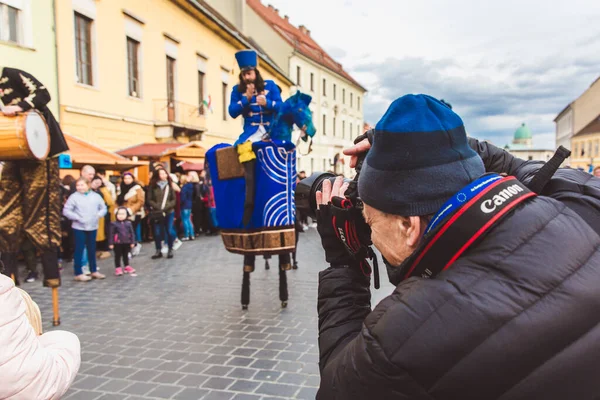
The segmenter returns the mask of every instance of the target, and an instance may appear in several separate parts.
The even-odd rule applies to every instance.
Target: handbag
[[[165,220],[166,215],[164,211],[163,211],[165,207],[168,197],[170,188],[169,189],[169,185],[167,185],[166,188],[163,198],[161,208],[161,210],[155,210],[151,211],[149,218],[152,224],[163,224]]]

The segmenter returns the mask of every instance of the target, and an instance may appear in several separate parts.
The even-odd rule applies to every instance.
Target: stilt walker
[[[48,90],[33,76],[22,70],[6,67],[0,67],[0,133],[3,137],[0,147],[0,160],[3,164],[0,180],[0,251],[5,275],[14,277],[15,283],[19,284],[17,265],[17,254],[23,240],[26,236],[42,254],[42,264],[44,276],[44,286],[52,288],[53,306],[54,314],[53,325],[60,324],[58,301],[58,288],[61,284],[58,266],[58,255],[61,237],[60,219],[62,204],[62,197],[59,172],[58,155],[68,150],[66,141],[58,123],[46,105],[51,100]]]
[[[218,220],[226,250],[244,255],[243,275],[241,299],[242,308],[247,309],[250,302],[250,275],[255,269],[256,256],[279,255],[279,295],[282,308],[287,307],[288,293],[286,272],[292,268],[290,255],[295,247],[295,208],[293,196],[296,173],[296,159],[295,146],[291,140],[291,133],[295,124],[303,130],[303,136],[312,136],[315,132],[310,111],[308,107],[312,97],[298,93],[283,104],[279,87],[271,80],[263,80],[257,67],[258,61],[257,54],[252,50],[244,50],[235,54],[241,71],[239,84],[233,88],[229,109],[230,114],[234,119],[241,115],[244,119],[244,131],[233,146],[222,144],[214,147],[208,151],[206,157],[214,189]]]

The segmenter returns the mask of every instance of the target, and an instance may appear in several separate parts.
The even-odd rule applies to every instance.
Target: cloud
[[[347,51],[339,47],[335,46],[327,46],[325,50],[326,50],[329,55],[335,59],[341,59],[346,57],[348,53],[347,52]]]
[[[490,60],[468,63],[454,58],[428,59],[419,57],[390,58],[378,63],[362,63],[355,66],[351,72],[376,77],[374,84],[369,87],[370,91],[368,99],[365,103],[365,119],[371,123],[376,123],[391,102],[396,98],[409,93],[423,93],[444,99],[452,104],[453,108],[463,119],[470,134],[493,141],[502,146],[509,142],[515,129],[523,122],[527,123],[534,133],[536,145],[547,147],[554,147],[554,128],[553,117],[570,102],[579,96],[597,77],[600,54],[588,53],[571,59],[557,55],[550,57],[541,57],[527,63],[507,59],[495,63]]]

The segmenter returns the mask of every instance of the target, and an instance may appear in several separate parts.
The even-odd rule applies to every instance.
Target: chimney
[[[306,33],[309,32],[307,28],[303,25],[301,25],[298,27],[300,31],[304,34],[308,34]]]
[[[306,33],[309,37],[311,32],[311,31],[307,29],[306,28]]]
[[[273,5],[269,4],[268,3],[268,7],[270,10],[274,10],[274,9]]]
[[[284,15],[284,18],[286,22],[289,22],[289,16],[288,15]]]
[[[276,14],[277,13],[278,15],[279,11],[279,10],[275,8],[274,10]]]

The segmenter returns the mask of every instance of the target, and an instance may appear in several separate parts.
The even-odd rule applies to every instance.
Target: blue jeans
[[[183,236],[186,237],[194,238],[195,234],[194,231],[194,227],[191,220],[191,209],[182,209],[181,212],[181,216],[183,227]]]
[[[162,224],[154,224],[154,232],[155,246],[157,251],[161,251],[161,243],[164,239],[167,243],[169,249],[172,249],[174,240],[175,239],[173,223],[175,212],[170,212],[172,213],[167,214]]]
[[[92,273],[97,271],[96,260],[96,236],[97,232],[96,230],[88,231],[73,229],[75,240],[74,268],[76,276],[82,274],[83,256],[84,250],[87,250],[89,266]]]

